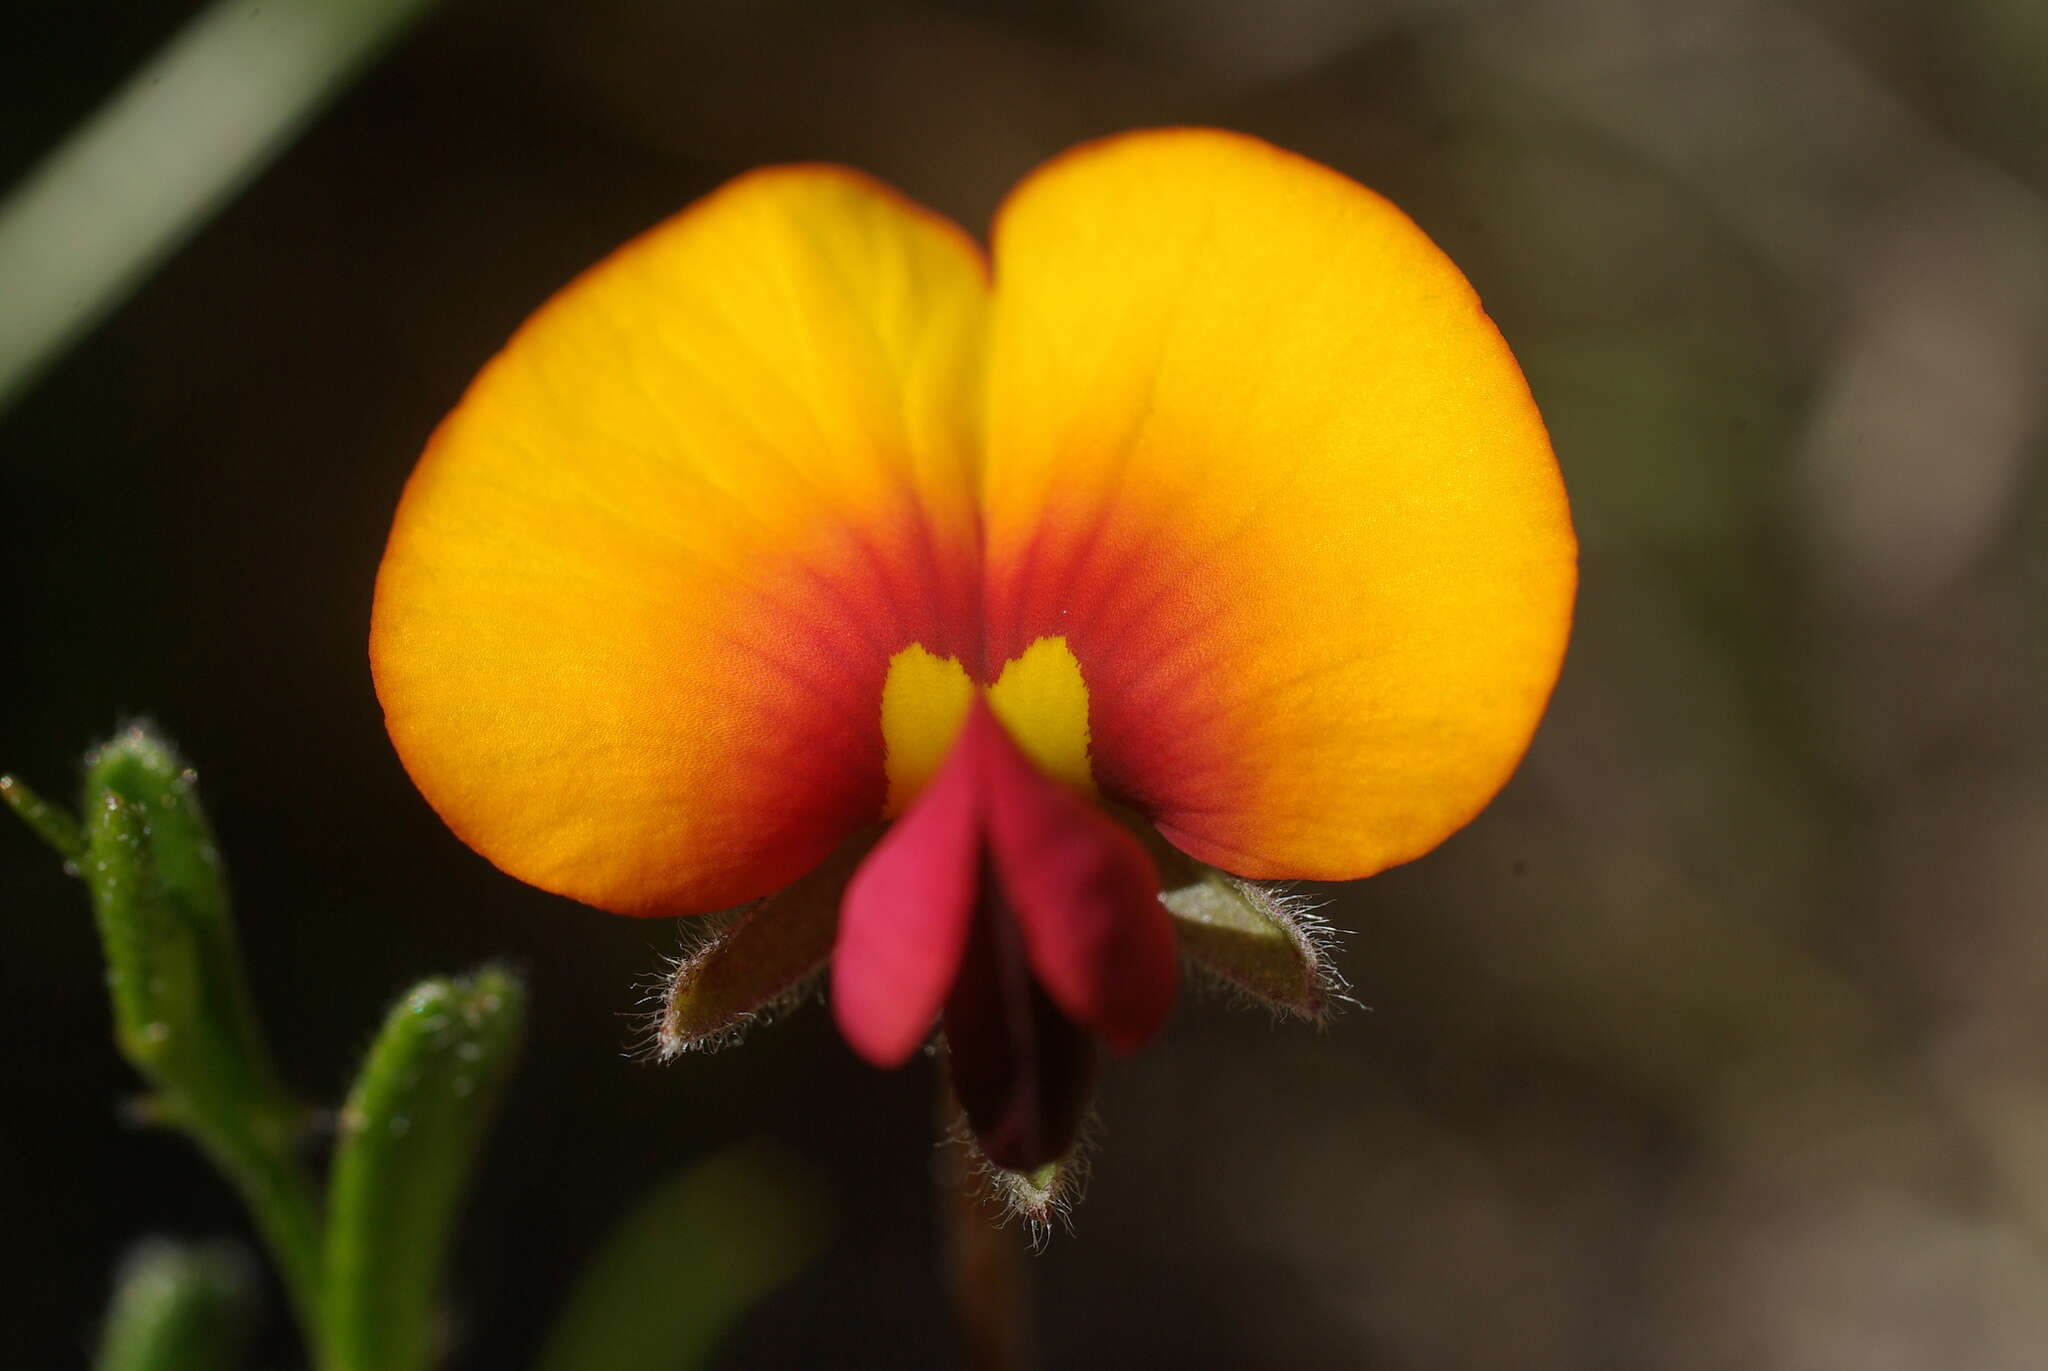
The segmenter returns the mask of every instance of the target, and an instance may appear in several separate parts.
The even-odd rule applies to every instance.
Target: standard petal
[[[1020,186],[998,219],[986,472],[988,662],[1016,658],[1040,637],[1064,636],[1086,679],[1093,777],[1105,795],[1142,809],[1185,852],[1244,877],[1353,878],[1421,854],[1465,822],[1501,787],[1525,749],[1560,668],[1575,586],[1575,544],[1562,485],[1538,414],[1512,356],[1459,271],[1395,207],[1337,173],[1247,137],[1198,129],[1111,138],[1064,155]]]
[[[512,875],[600,907],[637,916],[699,912],[736,905],[794,880],[884,807],[880,693],[890,657],[915,642],[941,657],[968,657],[976,641],[974,473],[987,288],[981,256],[960,231],[854,172],[802,166],[747,175],[627,245],[565,289],[520,330],[435,435],[404,495],[378,582],[371,648],[378,691],[398,753],[421,790],[457,834]]]

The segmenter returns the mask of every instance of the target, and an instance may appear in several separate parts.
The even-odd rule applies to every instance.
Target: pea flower
[[[402,498],[377,585],[370,654],[391,737],[414,782],[457,835],[514,877],[605,910],[636,916],[697,915],[747,906],[685,969],[689,992],[716,1001],[700,1028],[729,1027],[829,962],[831,1007],[847,1043],[876,1067],[900,1066],[942,1027],[955,1089],[983,1153],[1002,1168],[1038,1169],[1069,1151],[1091,1087],[1095,1041],[1129,1052],[1159,1032],[1175,1000],[1181,951],[1256,991],[1258,934],[1315,960],[1302,926],[1259,882],[1361,878],[1428,851],[1484,807],[1519,762],[1555,682],[1568,631],[1577,570],[1567,503],[1540,418],[1511,354],[1458,270],[1386,200],[1322,166],[1240,134],[1179,128],[1122,135],[1075,148],[1025,179],[999,211],[989,259],[963,231],[857,172],[822,165],[767,168],[741,177],[600,261],[526,322],[433,436]]]

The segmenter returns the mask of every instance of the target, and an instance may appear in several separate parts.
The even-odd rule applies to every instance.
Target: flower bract
[[[1428,851],[1485,805],[1519,763],[1554,683],[1568,634],[1577,564],[1566,498],[1541,421],[1511,354],[1458,269],[1390,203],[1334,171],[1240,134],[1182,128],[1123,135],[1075,148],[1025,179],[1000,209],[987,256],[965,232],[861,174],[821,165],[771,168],[741,177],[610,255],[544,305],[485,369],[431,440],[403,496],[379,577],[370,649],[389,730],[410,775],[455,833],[513,876],[608,911],[649,917],[725,911],[794,886],[859,834],[881,835],[833,889],[838,917],[805,934],[830,947],[833,1010],[850,1045],[876,1065],[898,1065],[943,1025],[956,1087],[982,1148],[1003,1167],[1034,1168],[1071,1147],[1099,1042],[1128,1051],[1157,1033],[1174,1002],[1180,941],[1160,893],[1162,860],[1190,861],[1246,881],[1360,878]]]

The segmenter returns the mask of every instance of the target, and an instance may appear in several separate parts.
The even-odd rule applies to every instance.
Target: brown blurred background
[[[627,1060],[628,1014],[674,932],[586,912],[505,879],[449,837],[406,781],[384,739],[363,656],[370,587],[392,504],[428,429],[521,316],[595,256],[744,167],[797,158],[854,162],[979,230],[1007,185],[1073,140],[1139,124],[1214,122],[1269,136],[1389,193],[1464,266],[1523,362],[1555,437],[1585,548],[1580,624],[1554,708],[1519,779],[1474,826],[1413,866],[1329,895],[1360,1009],[1321,1034],[1190,1002],[1161,1046],[1108,1071],[1097,1172],[1075,1228],[1033,1262],[1047,1365],[1066,1367],[2025,1369],[2048,1363],[2048,428],[2048,7],[2031,0],[1638,0],[972,0],[921,4],[455,0],[430,16],[0,420],[0,765],[62,792],[80,749],[133,711],[153,714],[198,762],[232,868],[259,998],[297,1081],[336,1097],[383,1001],[415,977],[509,954],[534,978],[534,1040],[482,1175],[459,1255],[457,1369],[520,1366],[581,1253],[632,1197],[678,1162],[752,1135],[780,1139],[822,1169],[838,1204],[837,1245],[725,1345],[729,1367],[941,1367],[951,1355],[930,1249],[928,1068],[883,1077],[857,1064],[815,1008],[730,1053],[662,1068]],[[77,1365],[128,1237],[241,1230],[232,1199],[181,1143],[124,1127],[92,933],[80,896],[25,833],[0,824],[0,1239],[17,1259],[4,1340],[13,1365]],[[196,5],[13,4],[0,39],[0,186],[17,181],[194,13]]]

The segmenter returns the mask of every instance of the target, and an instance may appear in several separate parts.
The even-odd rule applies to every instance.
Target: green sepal
[[[685,952],[669,979],[663,1009],[654,1029],[655,1054],[665,1060],[690,1050],[714,1050],[739,1039],[749,1027],[800,998],[829,959],[836,934],[840,901],[848,882],[877,839],[869,831],[844,844],[815,869],[785,889],[731,913],[685,926],[685,937],[695,937],[696,945]]]
[[[1325,1023],[1345,996],[1347,986],[1333,959],[1334,931],[1315,914],[1311,901],[1276,886],[1244,880],[1199,862],[1172,846],[1150,822],[1130,810],[1110,810],[1144,845],[1161,880],[1161,900],[1173,917],[1182,953],[1195,966],[1233,992],[1283,1015]]]
[[[240,1363],[248,1329],[254,1287],[248,1259],[238,1248],[227,1244],[188,1245],[155,1238],[138,1244],[121,1263],[111,1304],[101,1330],[95,1371],[230,1371]]]
[[[1023,1222],[1033,1248],[1043,1248],[1055,1226],[1071,1228],[1070,1215],[1086,1187],[1090,1169],[1092,1114],[1084,1118],[1078,1141],[1066,1155],[1026,1172],[1000,1166],[986,1156],[950,1083],[942,1092],[937,1115],[943,1145],[952,1150],[945,1163],[952,1175],[950,1185],[994,1223]]]
[[[1089,1168],[1086,1147],[1078,1147],[1066,1156],[1027,1172],[1014,1171],[983,1161],[984,1179],[990,1199],[1000,1206],[1005,1215],[1023,1221],[1034,1246],[1043,1246],[1055,1225],[1066,1225],[1072,1209],[1085,1188]]]
[[[724,1152],[681,1172],[651,1193],[621,1222],[587,1266],[544,1346],[536,1371],[688,1371],[703,1364],[720,1335],[746,1310],[813,1260],[824,1246],[828,1228],[827,1205],[821,1184],[806,1166],[778,1149],[749,1145]]]
[[[525,995],[521,980],[504,968],[486,967],[466,978],[436,978],[420,983],[393,1007],[371,1047],[343,1111],[330,1184],[326,1241],[323,1371],[420,1371],[436,1363],[436,1300],[450,1232],[474,1159],[516,1055],[523,1025]]]
[[[60,806],[43,799],[13,775],[0,775],[0,799],[21,818],[24,823],[62,857],[74,872],[85,854],[85,837],[78,820]]]
[[[1327,1020],[1346,987],[1330,956],[1330,933],[1300,897],[1206,868],[1194,881],[1163,891],[1161,898],[1175,922],[1183,952],[1191,961],[1233,990],[1277,1012],[1319,1023]]]

